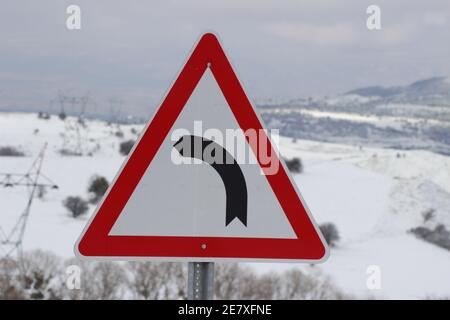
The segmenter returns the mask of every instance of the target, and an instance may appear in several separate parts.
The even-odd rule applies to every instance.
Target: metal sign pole
[[[188,300],[214,300],[214,262],[188,262]]]

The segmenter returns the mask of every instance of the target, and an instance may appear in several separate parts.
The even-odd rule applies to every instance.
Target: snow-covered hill
[[[281,137],[280,150],[285,157],[300,157],[304,165],[304,173],[294,176],[301,192],[317,221],[335,223],[342,238],[336,247],[331,249],[330,259],[322,265],[312,267],[307,265],[299,266],[306,271],[320,269],[327,274],[345,291],[358,297],[399,298],[422,298],[428,296],[450,296],[450,252],[437,246],[423,241],[408,233],[409,229],[423,225],[422,212],[431,209],[435,209],[435,217],[424,225],[432,229],[440,222],[450,228],[450,157],[426,151],[369,148],[292,139]],[[101,121],[87,121],[82,126],[74,117],[62,121],[55,116],[48,120],[40,119],[34,114],[0,113],[0,147],[13,146],[24,152],[27,157],[0,157],[0,172],[24,173],[44,143],[49,142],[43,172],[60,186],[58,190],[49,190],[43,199],[35,199],[24,241],[25,250],[37,248],[48,250],[65,257],[73,257],[73,245],[85,224],[88,216],[72,219],[62,205],[62,200],[69,195],[87,196],[87,183],[94,174],[102,175],[111,180],[125,159],[118,151],[120,142],[134,138],[143,126],[131,125],[110,125]],[[17,187],[0,189],[0,201],[3,209],[0,214],[0,225],[4,233],[8,233],[25,206],[27,197],[26,190]],[[366,285],[368,277],[367,270],[371,265],[379,266],[381,273],[381,290],[369,290]],[[251,264],[258,272],[279,271],[297,266],[290,264]]]
[[[402,151],[368,148],[358,148],[341,145],[301,141],[293,143],[287,138],[281,140],[281,149],[284,154],[291,156],[301,156],[305,165],[305,172],[295,177],[300,190],[319,223],[333,221],[337,226],[342,238],[337,247],[331,249],[330,259],[319,267],[332,276],[338,284],[350,292],[359,296],[371,296],[379,298],[422,298],[426,296],[448,296],[450,292],[450,252],[416,238],[407,232],[411,228],[423,225],[422,212],[435,208],[436,218],[425,225],[432,229],[438,222],[450,227],[450,158],[425,151]],[[371,264],[381,267],[381,290],[368,290],[366,284],[368,278],[367,269]],[[264,270],[287,267],[282,265],[264,265]]]
[[[344,94],[329,98],[299,99],[277,104],[272,103],[260,106],[262,116],[269,127],[278,128],[282,135],[296,138],[328,142],[408,150],[413,149],[420,149],[450,155],[450,79],[443,77],[437,77],[429,79],[421,80],[407,86],[391,87],[372,87],[357,89]]]
[[[450,78],[444,77],[434,77],[432,78],[420,80],[405,86],[386,87],[376,86],[356,89],[347,93],[351,95],[358,95],[364,97],[375,97],[382,99],[386,102],[392,102],[414,104],[420,104],[441,105],[450,106]]]

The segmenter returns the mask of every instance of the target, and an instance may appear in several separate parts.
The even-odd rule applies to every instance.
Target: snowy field
[[[412,228],[423,225],[422,212],[431,209],[435,209],[435,218],[424,226],[432,228],[440,222],[450,228],[450,158],[425,151],[402,151],[333,144],[280,138],[280,151],[286,157],[301,157],[304,167],[304,173],[293,176],[302,194],[318,223],[331,222],[336,224],[341,237],[336,247],[332,248],[329,260],[323,264],[316,266],[285,264],[250,264],[259,272],[279,271],[298,266],[309,273],[319,269],[327,275],[345,292],[360,298],[400,298],[413,299],[431,297],[450,296],[450,252],[437,246],[418,239],[407,231]],[[94,174],[102,175],[112,180],[124,159],[118,152],[120,142],[130,139],[134,139],[143,126],[131,125],[109,125],[100,121],[86,121],[86,127],[79,126],[73,117],[61,122],[56,116],[48,120],[38,119],[35,114],[0,113],[0,147],[15,146],[25,153],[26,157],[0,157],[0,173],[25,173],[44,143],[49,142],[42,172],[60,186],[58,190],[49,190],[43,199],[35,199],[24,239],[24,250],[39,248],[50,251],[64,257],[72,257],[74,244],[90,214],[74,220],[62,205],[63,199],[70,195],[87,196],[87,183]],[[0,225],[4,233],[8,233],[25,206],[27,199],[26,189],[17,187],[0,189],[0,201],[2,208],[0,216]],[[368,277],[367,268],[374,265],[381,270],[381,289],[369,290],[366,284]],[[61,155],[62,148],[84,156],[73,156]]]

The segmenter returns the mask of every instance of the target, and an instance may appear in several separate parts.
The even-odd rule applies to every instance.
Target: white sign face
[[[207,33],[201,39],[160,107],[145,129],[75,247],[75,252],[82,258],[127,260],[150,259],[197,261],[234,260],[241,261],[299,261],[318,262],[326,258],[327,250],[320,234],[269,138],[270,134],[265,130],[243,90],[215,36]]]
[[[177,120],[155,156],[110,232],[109,235],[163,236],[167,235],[176,236],[283,238],[297,238],[287,218],[260,167],[248,143],[244,144],[246,155],[250,155],[253,159],[252,163],[240,163],[247,187],[248,201],[246,226],[237,218],[226,226],[226,192],[224,183],[214,168],[203,161],[198,164],[177,164],[172,161],[176,134],[177,130],[184,129],[194,135],[194,125],[202,127],[203,135],[210,129],[217,129],[224,134],[228,128],[241,135],[236,141],[245,141],[244,134],[239,130],[239,126],[217,83],[209,69],[207,69]]]

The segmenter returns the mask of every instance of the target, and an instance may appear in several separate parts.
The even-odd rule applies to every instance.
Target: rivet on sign
[[[205,245],[207,244],[202,244],[201,247],[204,251],[205,250],[207,246]]]
[[[208,62],[207,65],[208,68],[212,67],[211,66],[211,62]]]

